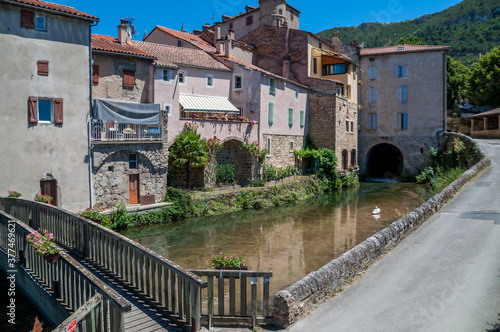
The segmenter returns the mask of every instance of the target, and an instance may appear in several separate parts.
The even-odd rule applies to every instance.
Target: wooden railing
[[[74,314],[69,317],[57,327],[52,332],[64,332],[72,330],[73,326],[74,327],[78,328],[74,331],[102,331],[101,308],[102,303],[103,299],[101,294],[96,294],[75,312]]]
[[[98,293],[103,295],[102,308],[100,317],[104,331],[122,331],[124,324],[123,313],[131,310],[131,304],[117,293],[106,286],[88,270],[60,248],[60,260],[56,263],[50,263],[36,253],[34,247],[26,241],[26,236],[34,231],[30,226],[0,210],[0,245],[24,267],[46,290],[50,292],[69,313],[75,312],[89,300]]]
[[[190,271],[200,276],[208,277],[208,285],[206,293],[204,292],[202,301],[203,305],[202,314],[203,320],[208,322],[209,329],[213,323],[220,323],[224,324],[237,323],[251,323],[253,328],[258,323],[272,323],[272,318],[269,314],[269,285],[270,279],[273,275],[272,271],[218,270],[192,270]],[[261,291],[258,291],[259,285],[262,285],[262,298],[257,297]],[[214,277],[217,279],[214,283]]]
[[[106,228],[61,209],[45,204],[17,198],[0,198],[0,202],[6,212],[20,219],[29,221],[30,226],[36,229],[46,229],[53,233],[58,243],[73,251],[78,255],[92,263],[103,272],[113,278],[154,308],[164,314],[180,327],[188,331],[201,329],[201,289],[207,287],[207,282],[200,277],[137,243]]]

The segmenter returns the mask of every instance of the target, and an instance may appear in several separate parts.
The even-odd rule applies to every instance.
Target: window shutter
[[[273,124],[274,122],[274,105],[271,101],[269,104],[268,119],[269,124]]]
[[[289,126],[293,126],[293,108],[289,108],[289,115],[288,113],[289,117],[288,115],[289,121]]]
[[[99,82],[99,65],[93,65],[92,68],[92,83],[94,84],[98,84]]]
[[[38,105],[37,107],[38,98],[36,97],[29,97],[28,106],[28,116],[29,124],[37,124],[38,120]]]
[[[394,65],[394,77],[399,77],[399,65]]]
[[[408,102],[408,87],[406,86],[402,86],[402,102]]]
[[[407,77],[407,65],[402,65],[402,77]]]
[[[376,104],[377,102],[377,88],[371,88],[374,90],[372,91],[373,97],[373,103]]]
[[[131,88],[133,88],[135,85],[135,72],[134,70],[124,69],[123,72],[123,83],[124,87]]]
[[[402,129],[407,129],[408,127],[408,114],[406,113],[402,113]]]
[[[369,79],[376,79],[376,66],[370,66],[369,69]]]
[[[304,110],[300,110],[300,127],[304,127],[305,125],[305,114]]]
[[[34,12],[29,11],[21,10],[21,21],[20,23],[22,28],[31,29],[35,29],[35,16]]]
[[[400,85],[397,89],[397,101],[399,102],[403,102],[403,96],[402,98],[403,94],[402,91],[403,87],[401,86]]]
[[[37,74],[43,76],[48,76],[49,74],[49,62],[47,61],[46,61],[41,60],[37,61]]]
[[[61,98],[56,98],[54,101],[54,123],[57,124],[62,125],[63,123],[63,99]]]

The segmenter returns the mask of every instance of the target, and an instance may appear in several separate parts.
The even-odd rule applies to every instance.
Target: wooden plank
[[[242,277],[240,283],[240,315],[242,316],[246,316],[247,314],[247,279],[246,277]]]
[[[263,293],[263,314],[265,317],[269,316],[269,290],[270,286],[269,283],[270,279],[265,277],[264,279],[263,277],[263,288],[264,286]]]
[[[243,277],[273,277],[273,271],[262,271],[230,270],[222,270],[222,276],[226,278],[233,277],[238,277],[236,278]],[[191,269],[190,271],[201,277],[206,276],[212,276],[216,277],[220,276],[221,270],[211,270]]]
[[[187,319],[185,319],[188,324],[190,324],[191,312],[191,307],[190,302],[191,304],[190,289],[190,284],[188,280],[183,279],[184,287],[184,300],[183,298],[184,306],[184,314],[186,318]]]
[[[144,268],[145,274],[145,284],[144,293],[148,296],[152,295],[151,294],[151,287],[150,289],[151,283],[151,273],[150,258],[149,260],[146,256],[145,261],[145,270]]]
[[[224,279],[223,277],[221,278],[219,277],[217,278],[218,282],[218,294],[217,298],[218,302],[218,310],[217,314],[220,315],[224,315]]]
[[[153,261],[151,263],[151,297],[159,303],[161,303],[158,298],[158,290],[156,286],[157,273],[156,268],[156,263],[157,262]]]
[[[251,315],[255,317],[257,313],[257,280],[255,276],[254,278],[256,279],[252,280],[251,281]]]
[[[164,277],[164,307],[167,309],[169,309],[169,286],[170,288],[169,279],[169,270],[164,266],[163,265]]]
[[[200,300],[201,296],[201,289],[195,285],[191,283],[190,282],[191,304],[191,322],[192,330],[194,331],[198,331],[201,327],[201,304]]]
[[[208,280],[207,295],[207,315],[209,316],[213,316],[214,312],[214,287],[213,276],[209,276],[207,282]]]
[[[177,289],[178,293],[177,296],[178,304],[177,302],[178,311],[180,318],[183,319],[184,313],[183,299],[183,295],[184,283],[185,279],[184,279],[178,275],[176,275],[177,283]]]
[[[170,287],[171,299],[171,310],[174,314],[177,313],[177,304],[176,293],[175,289],[176,277],[175,273],[172,272],[174,271],[170,271],[171,289]]]
[[[230,299],[229,303],[229,307],[230,315],[233,316],[235,315],[235,306],[236,308],[235,299],[236,292],[235,287],[235,279],[234,277],[230,277],[229,280],[229,299]]]

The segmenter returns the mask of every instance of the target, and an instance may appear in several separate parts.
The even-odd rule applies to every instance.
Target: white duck
[[[381,210],[381,209],[376,206],[374,210],[372,211],[372,215],[380,214]]]

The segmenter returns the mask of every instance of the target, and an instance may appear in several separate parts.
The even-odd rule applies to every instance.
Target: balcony
[[[162,141],[162,131],[161,126],[128,124],[120,124],[112,121],[94,120],[91,124],[91,137],[93,142],[149,142],[153,141],[160,142]]]

